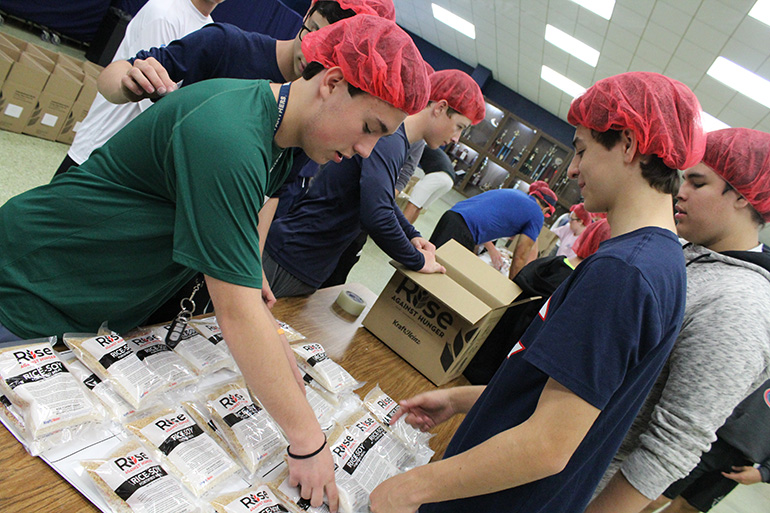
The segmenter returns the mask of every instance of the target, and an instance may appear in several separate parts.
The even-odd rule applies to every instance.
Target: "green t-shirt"
[[[16,335],[26,338],[59,334],[66,331],[95,331],[104,320],[111,328],[122,332],[139,324],[199,271],[234,285],[261,288],[261,261],[258,245],[258,213],[266,197],[276,191],[288,174],[292,158],[273,143],[274,127],[278,114],[276,101],[267,81],[219,79],[202,82],[183,88],[158,102],[124,128],[80,166],[56,178],[53,182],[15,197],[0,208],[0,323]]]

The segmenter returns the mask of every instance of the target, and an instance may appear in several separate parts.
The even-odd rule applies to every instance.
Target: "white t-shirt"
[[[149,0],[128,24],[124,38],[116,52],[114,60],[126,60],[136,55],[139,51],[161,46],[178,39],[214,21],[210,16],[205,16],[188,0]],[[78,128],[75,138],[68,152],[68,156],[80,165],[87,160],[92,151],[102,145],[129,122],[150,106],[152,102],[146,99],[140,102],[131,102],[120,105],[110,103],[98,93],[86,117]]]

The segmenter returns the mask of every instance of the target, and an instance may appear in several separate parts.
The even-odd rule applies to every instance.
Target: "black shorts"
[[[454,239],[469,250],[473,252],[475,248],[475,240],[462,215],[448,209],[439,220],[430,238],[430,242],[438,248],[448,241]]]
[[[754,463],[749,460],[737,449],[719,439],[712,446],[710,451],[704,454],[700,462],[688,476],[672,484],[663,494],[666,498],[673,499],[680,496],[701,512],[707,512],[718,503],[739,484],[735,481],[724,477],[720,472],[731,472],[733,466],[750,466]]]

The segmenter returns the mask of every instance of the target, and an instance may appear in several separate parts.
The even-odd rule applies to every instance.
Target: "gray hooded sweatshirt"
[[[671,484],[689,474],[716,438],[716,432],[739,403],[770,377],[770,253],[729,252],[731,256],[714,252],[700,246],[688,244],[683,248],[687,265],[687,303],[682,329],[666,364],[596,492],[600,491],[619,468],[634,488],[651,500],[656,498]],[[743,255],[750,255],[749,262]]]

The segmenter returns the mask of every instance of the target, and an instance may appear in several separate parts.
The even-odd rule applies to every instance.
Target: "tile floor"
[[[51,142],[24,135],[0,131],[0,206],[12,197],[26,190],[49,182],[65,155],[68,147],[62,143]],[[390,259],[369,239],[364,249],[361,260],[354,268],[349,277],[350,282],[361,282],[377,293],[382,290],[392,274],[392,268],[388,263]],[[740,486],[721,503],[710,511],[714,513],[770,513],[770,486],[761,484],[752,486]],[[463,198],[454,190],[436,202],[416,221],[416,227],[428,238],[440,216],[457,201]],[[29,33],[10,23],[0,26],[0,32],[7,32],[19,37],[24,38],[57,51],[61,51],[76,57],[83,58],[83,50],[63,46],[54,46],[40,41],[35,34]]]

